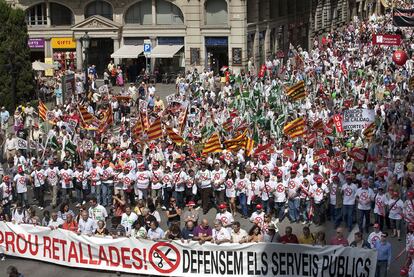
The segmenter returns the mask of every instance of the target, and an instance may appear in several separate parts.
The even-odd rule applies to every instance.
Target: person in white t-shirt
[[[228,228],[230,228],[231,227],[234,220],[233,215],[228,211],[227,210],[227,206],[225,203],[221,203],[218,207],[219,208],[219,212],[217,214],[215,219],[220,221],[221,222],[223,227]]]
[[[381,232],[379,223],[376,223],[372,226],[374,227],[374,231],[370,233],[367,239],[367,241],[370,245],[372,250],[373,249],[374,249],[376,242],[380,240],[382,232]]]
[[[22,166],[18,166],[17,170],[17,174],[14,176],[13,180],[16,188],[17,194],[17,200],[21,203],[26,207],[28,206],[27,191],[27,184],[29,180],[28,179],[24,171]]]
[[[372,189],[368,187],[369,183],[369,179],[363,179],[361,188],[358,189],[356,193],[356,197],[358,204],[357,209],[358,207],[359,216],[358,221],[359,231],[363,233],[363,227],[364,217],[365,219],[365,232],[368,233],[368,231],[370,224],[370,218],[371,204],[374,199],[375,195]]]
[[[384,226],[385,218],[385,208],[388,201],[388,199],[385,193],[384,192],[384,188],[385,187],[382,186],[378,187],[378,191],[374,197],[374,209],[375,221],[379,223],[380,227],[380,230],[383,230]]]
[[[392,198],[388,200],[387,204],[389,211],[390,226],[393,231],[393,237],[398,237],[398,240],[401,240],[400,234],[401,236],[402,220],[402,216],[404,205],[403,201],[399,198],[399,192],[394,191],[393,193],[392,191]]]
[[[343,217],[345,221],[349,231],[350,232],[352,231],[352,227],[353,215],[354,207],[356,199],[356,192],[358,188],[357,187],[353,182],[352,184],[352,176],[347,174],[346,179],[346,183],[342,185],[341,189],[343,196]]]
[[[96,197],[92,197],[90,200],[90,204],[91,206],[88,211],[89,215],[89,217],[96,221],[96,224],[99,220],[103,220],[105,223],[108,216],[106,209],[101,205],[98,204],[97,199]]]
[[[222,223],[220,220],[216,220],[212,232],[212,243],[214,243],[218,245],[224,243],[229,242],[231,241],[231,237],[230,233],[227,229],[223,227]]]
[[[125,229],[126,236],[130,236],[135,222],[137,221],[138,217],[136,213],[132,211],[130,206],[127,206],[125,209],[125,213],[122,214],[121,219],[121,224]]]

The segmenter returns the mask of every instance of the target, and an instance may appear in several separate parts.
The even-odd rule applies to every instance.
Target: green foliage
[[[28,39],[27,26],[25,20],[25,14],[23,10],[11,8],[4,0],[0,0],[0,88],[0,93],[1,105],[4,105],[10,111],[14,110],[13,104],[12,85],[12,68],[15,68],[16,84],[16,93],[15,97],[16,105],[20,103],[26,103],[35,97],[35,90],[34,75],[30,59],[30,50],[27,44]]]

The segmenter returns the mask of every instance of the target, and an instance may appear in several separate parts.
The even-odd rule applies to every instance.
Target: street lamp
[[[88,52],[90,44],[90,38],[87,31],[84,35],[81,39],[82,44],[84,51],[85,58],[84,63],[85,80],[84,87],[87,96],[89,90],[88,73]]]

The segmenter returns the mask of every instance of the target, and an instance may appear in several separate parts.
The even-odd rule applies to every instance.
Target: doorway
[[[206,66],[215,72],[213,73],[220,73],[220,69],[224,66],[229,66],[228,47],[228,37],[205,37],[206,53]]]
[[[107,65],[111,59],[110,56],[114,51],[114,44],[112,39],[104,38],[94,38],[90,40],[90,45],[88,61],[89,65],[95,65],[97,70],[98,76],[100,78],[102,78],[104,70],[106,70]]]

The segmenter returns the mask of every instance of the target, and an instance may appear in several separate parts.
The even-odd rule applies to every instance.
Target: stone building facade
[[[144,41],[151,40],[152,48],[150,60],[153,69],[158,68],[165,72],[181,71],[195,67],[199,69],[209,68],[219,71],[222,66],[229,66],[236,70],[246,67],[249,60],[258,65],[264,62],[266,58],[277,54],[281,56],[286,54],[290,42],[295,45],[301,45],[306,48],[314,36],[320,35],[331,27],[346,23],[350,17],[350,2],[368,1],[370,0],[7,0],[11,5],[25,9],[30,40],[29,45],[32,50],[32,59],[57,63],[64,67],[78,69],[82,68],[84,57],[81,39],[87,32],[91,39],[88,62],[97,66],[98,72],[102,72],[111,58],[117,63],[132,63],[145,64],[143,49]]]

